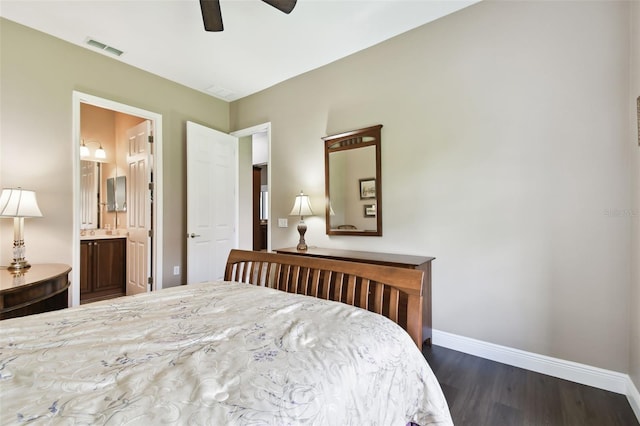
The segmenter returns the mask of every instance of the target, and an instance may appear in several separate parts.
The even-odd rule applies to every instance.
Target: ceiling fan
[[[223,26],[222,18],[219,0],[200,0],[200,4],[205,28],[206,31],[217,32],[223,31],[224,27]],[[261,0],[264,2],[287,14],[291,12],[295,6],[297,0]]]

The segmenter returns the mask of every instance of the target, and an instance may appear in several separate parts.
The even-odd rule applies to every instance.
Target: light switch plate
[[[278,226],[282,228],[287,228],[288,226],[288,219],[286,218],[279,218],[278,221]]]

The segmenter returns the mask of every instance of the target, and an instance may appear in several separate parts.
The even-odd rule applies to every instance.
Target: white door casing
[[[187,284],[218,280],[223,278],[226,261],[230,250],[237,247],[238,196],[237,192],[238,172],[238,138],[192,122],[187,122]]]
[[[151,134],[151,122],[146,120],[127,131],[127,153],[128,173],[127,208],[127,227],[129,234],[127,242],[127,275],[126,294],[129,295],[146,292],[151,290],[148,280],[150,276],[151,251],[150,253],[151,241],[150,232],[152,228],[151,219],[151,173],[152,143],[148,142]]]

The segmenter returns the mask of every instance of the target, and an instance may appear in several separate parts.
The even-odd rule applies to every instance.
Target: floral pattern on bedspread
[[[158,292],[100,302],[66,310],[2,321],[0,327],[0,424],[72,424],[299,425],[404,425],[411,421],[420,425],[452,425],[447,405],[433,373],[409,336],[394,323],[379,315],[339,303],[243,284],[219,282],[170,288]]]

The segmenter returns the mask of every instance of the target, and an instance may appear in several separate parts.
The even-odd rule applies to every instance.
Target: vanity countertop
[[[99,234],[91,235],[88,233],[85,235],[81,235],[80,238],[81,241],[86,240],[110,239],[125,238],[127,238],[126,232],[122,232],[118,234],[107,235],[105,234]]]

